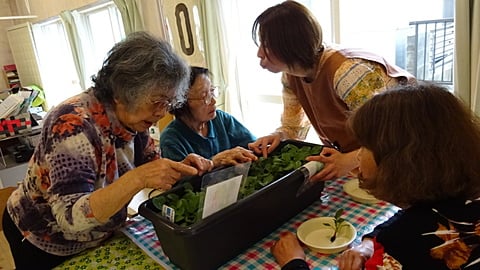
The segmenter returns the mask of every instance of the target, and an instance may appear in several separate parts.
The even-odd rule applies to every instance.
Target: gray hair
[[[173,106],[185,102],[185,98],[188,87],[190,70],[188,66],[184,60],[174,52],[171,46],[165,41],[157,39],[145,32],[135,32],[130,34],[127,38],[113,46],[98,73],[91,78],[94,83],[93,91],[99,100],[107,105],[113,105],[115,99],[125,104],[132,104],[132,107],[136,108],[149,97],[153,95],[162,95],[168,97],[173,97],[172,102]]]

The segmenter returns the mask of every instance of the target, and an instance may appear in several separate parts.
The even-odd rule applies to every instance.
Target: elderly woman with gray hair
[[[178,162],[161,158],[147,130],[165,115],[166,111],[184,101],[184,95],[188,86],[189,68],[166,42],[158,40],[143,32],[132,34],[111,49],[99,72],[92,79],[94,85],[88,90],[65,101],[51,110],[44,121],[41,139],[30,161],[25,179],[9,198],[3,220],[4,231],[11,248],[17,269],[49,269],[58,265],[71,256],[91,247],[97,246],[123,225],[127,215],[127,205],[134,195],[144,187],[169,190],[182,176],[201,174],[212,169],[212,161],[193,154]]]
[[[208,69],[202,67],[192,66],[191,71],[189,89],[186,95],[187,101],[177,108],[173,108],[169,111],[176,117],[165,129],[161,134],[160,146],[164,156],[173,160],[181,160],[191,153],[195,153],[207,158],[212,159],[215,167],[232,165],[257,160],[257,156],[252,151],[248,150],[248,143],[253,142],[256,138],[250,131],[231,115],[223,111],[216,108],[217,88],[213,86],[210,77],[210,73]]]

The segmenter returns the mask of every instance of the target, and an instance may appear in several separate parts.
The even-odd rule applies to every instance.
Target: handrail
[[[419,80],[431,81],[436,83],[453,85],[453,69],[454,47],[454,18],[443,19],[418,21],[413,21],[408,24],[414,28],[415,32],[414,40],[412,49],[414,58],[412,72]]]

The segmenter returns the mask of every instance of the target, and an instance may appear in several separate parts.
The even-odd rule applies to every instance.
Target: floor
[[[10,270],[15,269],[13,260],[8,243],[4,235],[1,223],[1,218],[3,217],[3,213],[7,199],[15,188],[13,187],[9,187],[0,189],[0,270]]]
[[[11,256],[10,249],[8,245],[8,243],[3,233],[3,231],[0,231],[0,269],[3,270],[11,270],[15,269],[13,259]]]

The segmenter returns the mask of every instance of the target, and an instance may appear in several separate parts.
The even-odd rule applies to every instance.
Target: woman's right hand
[[[212,160],[215,167],[235,165],[251,161],[255,161],[259,158],[251,151],[239,146],[231,149],[225,150],[219,153],[212,157]]]
[[[338,265],[340,270],[360,270],[364,269],[365,264],[367,260],[373,256],[374,249],[374,245],[372,239],[364,239],[361,244],[345,251],[338,257]]]
[[[282,137],[280,133],[276,132],[266,136],[259,138],[254,142],[248,144],[248,148],[253,151],[258,155],[260,155],[260,154],[265,158],[279,145],[282,139]]]
[[[202,175],[207,172],[211,171],[214,167],[214,162],[199,155],[194,153],[189,153],[182,162],[184,164],[195,167],[198,171],[198,175]]]
[[[140,166],[130,172],[134,173],[137,179],[142,182],[144,188],[149,188],[167,190],[171,189],[174,184],[184,176],[192,175],[196,175],[200,172],[195,167],[179,162],[174,161],[165,158],[161,158],[147,163]]]

